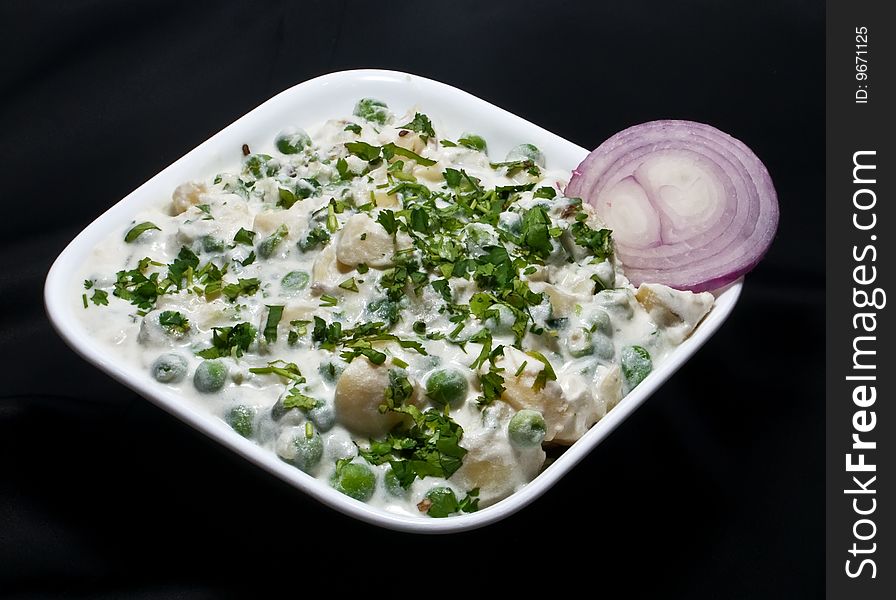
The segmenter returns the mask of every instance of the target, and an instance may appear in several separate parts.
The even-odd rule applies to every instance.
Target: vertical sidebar
[[[893,139],[896,114],[894,43],[896,39],[896,21],[883,14],[890,3],[866,0],[829,0],[827,5],[826,140],[826,174],[827,346],[825,374],[827,394],[826,579],[829,599],[879,599],[896,597],[896,549],[894,479],[896,475],[896,412],[893,408],[896,373],[891,306],[896,257],[893,240],[896,235],[896,144]]]

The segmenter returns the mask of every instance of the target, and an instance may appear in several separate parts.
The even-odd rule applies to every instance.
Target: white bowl
[[[264,146],[286,124],[310,125],[350,112],[359,97],[379,97],[398,112],[416,105],[432,117],[441,129],[454,136],[472,130],[487,138],[492,155],[501,156],[520,142],[532,142],[544,151],[550,169],[573,170],[589,151],[466,92],[438,82],[405,73],[380,70],[356,70],[328,74],[297,85],[273,97],[176,161],[102,214],[69,244],[52,266],[45,284],[45,302],[50,320],[63,339],[80,355],[125,385],[203,433],[323,503],[363,521],[393,529],[421,533],[445,533],[473,529],[505,518],[539,497],[593,449],[704,344],[730,314],[741,292],[742,280],[718,292],[714,308],[697,330],[633,391],[536,478],[515,494],[478,512],[439,519],[396,515],[354,500],[278,459],[275,454],[240,436],[219,419],[182,402],[174,391],[155,385],[132,365],[124,364],[109,350],[90,337],[75,314],[80,282],[72,280],[79,267],[87,260],[93,247],[113,231],[117,231],[142,208],[168,197],[179,183],[225,170],[238,162],[241,145]]]

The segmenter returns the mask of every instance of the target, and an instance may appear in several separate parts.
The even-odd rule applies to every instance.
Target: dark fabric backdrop
[[[806,1],[724,2],[709,0],[598,2],[206,2],[80,0],[0,3],[0,199],[0,365],[0,595],[82,594],[89,597],[198,598],[257,592],[268,583],[288,585],[297,594],[326,581],[347,593],[418,595],[434,588],[471,595],[466,572],[483,573],[508,594],[543,582],[559,596],[581,589],[598,598],[619,585],[627,597],[700,598],[808,598],[820,596],[823,583],[823,185],[823,3]],[[420,537],[380,530],[337,514],[222,449],[77,358],[52,331],[44,312],[41,287],[52,260],[84,226],[135,187],[242,114],[288,86],[327,72],[358,67],[384,67],[416,73],[461,87],[590,149],[628,125],[663,117],[708,122],[742,139],[765,161],[779,191],[782,217],[778,238],[764,262],[748,277],[739,306],[720,332],[653,397],[549,493],[513,517],[482,530],[448,537]]]

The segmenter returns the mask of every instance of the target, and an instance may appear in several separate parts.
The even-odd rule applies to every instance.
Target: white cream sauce
[[[419,408],[429,407],[425,383],[433,368],[450,366],[465,374],[469,389],[465,402],[449,414],[463,429],[464,465],[447,480],[437,477],[417,478],[406,492],[394,496],[383,482],[388,464],[373,466],[378,482],[370,503],[395,513],[425,516],[417,507],[431,488],[448,485],[461,498],[476,487],[483,507],[511,494],[537,476],[547,457],[541,446],[519,448],[510,443],[507,431],[510,418],[522,407],[539,410],[547,422],[545,444],[571,444],[619,402],[631,386],[619,364],[627,347],[645,348],[654,367],[696,326],[712,306],[712,296],[647,285],[635,291],[614,259],[598,261],[567,232],[576,212],[562,195],[568,173],[544,169],[537,175],[490,166],[488,154],[461,146],[445,147],[438,136],[429,139],[395,126],[412,120],[414,110],[381,126],[358,117],[332,120],[309,130],[312,145],[296,154],[281,154],[274,145],[251,150],[269,155],[281,167],[273,177],[252,177],[245,163],[215,177],[183,183],[172,196],[141,212],[96,247],[80,278],[92,282],[87,299],[97,290],[108,292],[108,304],[80,310],[85,327],[121,361],[137,367],[151,380],[152,365],[161,354],[175,352],[188,361],[186,378],[170,385],[187,403],[225,420],[236,405],[254,410],[251,439],[289,461],[295,453],[284,440],[311,420],[315,435],[321,435],[323,458],[308,473],[328,483],[340,458],[363,462],[356,450],[370,441],[343,425],[349,417],[334,410],[335,381],[323,376],[318,367],[330,362],[344,369],[340,355],[311,341],[312,323],[289,344],[290,322],[321,317],[346,329],[384,318],[371,312],[371,304],[385,297],[378,280],[403,250],[419,256],[412,238],[400,230],[394,238],[375,219],[384,210],[401,211],[405,196],[387,192],[400,181],[387,171],[403,160],[401,175],[439,193],[450,194],[443,175],[446,168],[462,169],[485,189],[531,183],[557,191],[554,199],[533,198],[533,191],[523,191],[500,217],[500,227],[517,228],[522,214],[544,204],[553,223],[565,233],[551,240],[552,255],[519,277],[544,300],[528,309],[533,319],[519,349],[514,348],[513,317],[503,306],[501,324],[470,317],[460,332],[448,319],[443,296],[428,284],[415,293],[409,285],[400,304],[400,319],[388,333],[423,344],[427,356],[388,342],[375,345],[389,357],[384,367],[372,366],[368,380],[342,383],[358,398],[369,393],[382,400],[375,375],[397,359],[403,362]],[[117,271],[135,269],[145,256],[155,261],[144,273],[164,275],[184,245],[198,256],[200,268],[210,261],[225,272],[223,284],[256,277],[260,288],[252,295],[206,298],[203,282],[161,295],[148,313],[113,295]],[[244,322],[257,328],[258,336],[243,356],[222,358],[228,370],[227,384],[217,393],[202,393],[193,385],[194,372],[203,359],[195,353],[211,346],[213,329]],[[422,320],[427,331],[464,339],[486,327],[492,332],[494,346],[506,346],[495,366],[503,369],[506,392],[488,407],[476,406],[481,392],[478,374],[488,371],[488,360],[478,371],[470,368],[482,347],[475,342],[459,345],[419,335],[412,327]],[[306,380],[301,392],[322,402],[322,427],[306,411],[294,409],[275,421],[270,409],[285,395],[289,382],[274,374],[254,374],[249,371],[277,360],[297,364]],[[431,167],[399,154],[373,168],[343,145],[361,141],[377,147],[391,143],[438,162]],[[494,226],[476,223],[457,233],[471,258],[480,255],[484,245],[501,244]],[[330,240],[309,251],[299,249],[313,229],[326,230],[330,199],[343,202],[344,211],[330,215]],[[449,278],[454,304],[467,304],[479,287],[468,278]],[[262,335],[271,304],[285,307],[274,344],[266,342]],[[189,330],[179,335],[158,324],[162,311],[176,311],[188,319]],[[543,364],[523,351],[538,351],[551,363],[557,379],[534,385]],[[289,290],[280,282],[291,272],[305,272],[310,279],[303,289]],[[159,227],[126,244],[123,237],[135,224],[149,221]],[[270,256],[261,257],[259,246],[284,225],[286,232]],[[311,196],[279,207],[282,188]],[[256,233],[252,246],[233,242],[240,228]],[[340,158],[353,173],[370,172],[341,182],[337,164]],[[601,222],[584,206],[588,226],[600,230]],[[356,281],[357,293],[338,286],[351,277]],[[336,297],[336,306],[321,306],[324,295]],[[253,182],[250,193],[234,193],[246,187],[240,180]],[[595,279],[609,289],[595,294]],[[360,126],[360,134],[345,128],[348,124]],[[71,296],[80,304],[83,289]],[[254,263],[242,265],[253,251]],[[513,257],[515,245],[504,243]],[[336,412],[336,424],[325,422]],[[431,271],[429,280],[443,277]]]

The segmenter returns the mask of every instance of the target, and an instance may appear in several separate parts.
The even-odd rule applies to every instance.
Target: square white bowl
[[[473,529],[507,517],[540,496],[581,460],[696,352],[713,334],[732,312],[742,288],[742,279],[717,292],[715,306],[693,335],[677,348],[643,382],[530,483],[506,499],[477,512],[441,519],[403,516],[372,507],[341,494],[326,484],[279,460],[275,454],[238,435],[220,419],[185,404],[176,392],[155,384],[134,366],[124,364],[107,348],[91,338],[74,312],[80,281],[73,281],[79,268],[87,260],[94,246],[143,208],[169,197],[178,184],[230,168],[239,161],[242,144],[263,147],[287,124],[310,125],[350,113],[357,98],[365,97],[380,98],[398,113],[415,106],[430,115],[441,130],[454,135],[473,130],[487,139],[493,156],[502,156],[516,144],[529,141],[544,151],[549,169],[573,170],[589,151],[468,93],[443,83],[400,72],[380,70],[357,70],[332,73],[299,84],[271,98],[182,157],[103,213],[70,243],[51,267],[45,284],[45,303],[50,320],[63,339],[80,355],[128,387],[215,440],[330,507],[367,522],[392,529],[421,533],[446,533]]]

